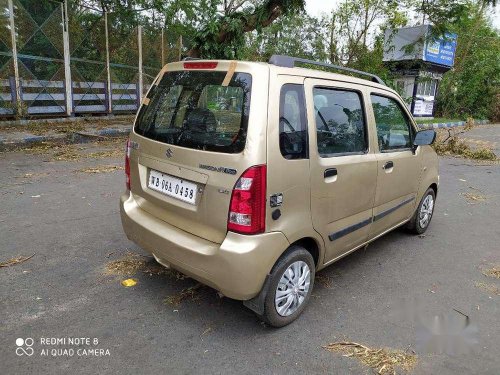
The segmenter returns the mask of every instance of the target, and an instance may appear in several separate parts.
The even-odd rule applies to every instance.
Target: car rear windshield
[[[250,104],[251,82],[251,75],[247,73],[235,73],[227,85],[222,85],[227,73],[216,71],[212,72],[202,71],[176,71],[165,73],[158,86],[151,89],[148,95],[150,99],[149,105],[142,107],[135,125],[135,132],[148,138],[173,145],[202,150],[229,153],[238,153],[242,151],[245,145]]]

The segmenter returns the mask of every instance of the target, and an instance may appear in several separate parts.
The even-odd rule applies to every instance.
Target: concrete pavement
[[[212,289],[203,289],[195,300],[189,299],[174,307],[164,300],[195,284],[191,279],[180,280],[167,274],[159,275],[138,271],[134,276],[139,284],[129,289],[119,284],[126,276],[106,275],[106,263],[122,258],[128,250],[146,256],[143,251],[127,240],[122,231],[118,211],[118,198],[124,189],[125,179],[123,171],[88,173],[83,170],[123,165],[122,142],[104,145],[94,144],[67,146],[76,148],[32,154],[25,151],[0,154],[0,252],[2,261],[22,255],[36,255],[24,263],[0,269],[0,361],[3,374],[123,373],[214,374],[365,374],[372,373],[355,359],[328,352],[321,347],[333,341],[351,340],[373,347],[387,347],[417,351],[417,324],[408,315],[397,313],[401,306],[416,299],[423,314],[429,319],[439,314],[458,314],[454,309],[469,316],[471,324],[479,330],[474,335],[478,342],[472,353],[457,356],[419,352],[414,374],[500,374],[500,296],[477,285],[481,283],[500,287],[500,281],[483,275],[481,269],[500,263],[500,165],[477,165],[464,159],[440,158],[441,182],[434,218],[425,236],[412,236],[400,230],[392,232],[319,273],[324,279],[316,285],[311,303],[299,321],[281,329],[269,328],[259,322],[240,302],[219,298]],[[81,355],[40,355],[41,349],[64,349],[67,345],[43,346],[40,338],[78,337],[98,339],[95,348],[109,350],[109,356]],[[17,338],[34,338],[34,356],[15,354]],[[476,201],[468,193],[485,198]],[[146,257],[147,265],[155,264]]]

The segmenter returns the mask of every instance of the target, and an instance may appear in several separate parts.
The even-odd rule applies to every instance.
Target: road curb
[[[42,136],[28,134],[21,137],[17,137],[12,139],[9,139],[4,136],[0,136],[0,151],[6,151],[27,146],[34,145],[45,142],[74,144],[81,143],[86,143],[95,139],[96,136],[101,137],[109,137],[111,138],[129,135],[130,130],[129,126],[125,128],[106,128],[95,131],[87,132],[72,132]]]
[[[425,124],[417,124],[418,127],[424,129],[431,129],[444,128],[457,127],[464,126],[466,125],[466,121],[460,121],[456,122],[437,123]],[[490,124],[489,120],[474,120],[474,125],[481,125]]]
[[[60,117],[58,118],[46,118],[32,119],[10,120],[4,120],[0,121],[0,130],[2,127],[17,126],[27,126],[34,123],[39,124],[62,123],[88,122],[92,120],[92,118],[86,117]],[[99,116],[94,118],[101,120],[110,120],[119,119],[121,116],[113,115],[108,115],[104,116]]]
[[[32,135],[30,134],[14,139],[8,139],[4,136],[0,136],[0,151],[4,151],[45,142],[74,144],[87,142],[96,136],[105,137],[118,137],[128,135],[130,131],[129,127],[118,128],[112,127],[89,132],[73,132],[62,134],[54,134],[43,136]],[[463,126],[467,123],[464,121],[460,121],[458,122],[439,123],[427,124],[417,124],[418,127],[422,129],[431,129],[446,128]],[[491,123],[487,120],[475,120],[473,125],[483,125]]]
[[[97,134],[103,136],[115,136],[128,135],[130,131],[130,129],[128,128],[121,129],[117,128],[106,128],[98,131]]]

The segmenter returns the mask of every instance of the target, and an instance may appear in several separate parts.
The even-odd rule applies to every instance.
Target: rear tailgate
[[[231,192],[239,176],[252,165],[265,164],[265,139],[267,119],[267,110],[268,80],[268,66],[260,64],[220,61],[216,68],[206,73],[221,72],[214,77],[207,78],[205,88],[198,89],[204,85],[204,70],[196,69],[196,83],[191,88],[179,71],[184,72],[183,63],[167,64],[168,73],[176,79],[174,86],[170,79],[158,77],[159,86],[150,91],[148,105],[141,108],[131,138],[132,144],[131,161],[131,191],[141,209],[178,228],[213,242],[220,243],[224,240],[227,230],[227,221]],[[247,82],[234,82],[240,72],[250,75],[238,77],[251,77],[251,86]],[[230,129],[235,123],[244,125],[245,129]],[[231,91],[232,86],[242,86],[243,90]],[[237,92],[243,93],[247,88],[249,92],[242,94],[243,102],[238,97]],[[242,106],[240,115],[238,105]],[[234,77],[227,80],[228,75]]]

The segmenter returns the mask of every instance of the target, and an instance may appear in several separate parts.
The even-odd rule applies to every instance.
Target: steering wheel
[[[281,116],[280,119],[280,123],[282,120],[284,124],[288,126],[288,127],[291,131],[293,133],[297,132],[296,131],[295,129],[285,117]]]

